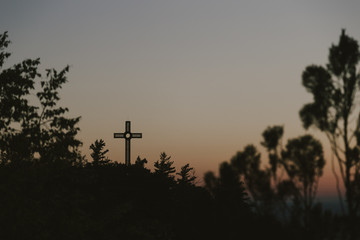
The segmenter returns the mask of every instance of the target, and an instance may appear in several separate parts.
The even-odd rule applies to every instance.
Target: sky
[[[8,62],[8,66],[26,59],[40,57],[42,70],[49,68],[61,69],[67,65],[71,66],[67,83],[60,92],[62,106],[70,107],[69,116],[81,116],[79,137],[83,142],[82,152],[89,158],[89,146],[97,139],[103,139],[109,151],[108,157],[114,161],[124,162],[124,139],[113,139],[113,133],[125,131],[125,121],[132,121],[132,131],[143,133],[143,139],[132,139],[132,163],[138,155],[149,160],[148,166],[152,166],[163,150],[172,157],[178,170],[188,162],[194,168],[201,184],[203,174],[207,171],[217,171],[220,163],[229,159],[248,144],[254,144],[262,154],[263,162],[267,163],[266,152],[260,144],[266,126],[283,125],[285,129],[283,144],[287,139],[310,133],[322,141],[327,162],[324,175],[320,183],[319,195],[335,195],[333,176],[330,170],[330,148],[324,136],[313,128],[306,132],[302,127],[298,113],[302,106],[313,99],[301,85],[301,75],[306,66],[313,64],[325,65],[329,47],[338,42],[342,27],[351,36],[360,41],[359,14],[360,0],[324,0],[312,1],[272,0],[233,1],[197,0],[134,0],[122,1],[64,0],[60,1],[46,0],[4,0],[0,9],[0,32],[8,31],[12,43],[9,49],[12,55]]]

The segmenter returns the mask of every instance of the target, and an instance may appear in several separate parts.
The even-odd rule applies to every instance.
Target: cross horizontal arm
[[[133,138],[142,138],[142,133],[132,133],[131,136]]]
[[[123,133],[114,133],[114,138],[125,138],[125,134]]]

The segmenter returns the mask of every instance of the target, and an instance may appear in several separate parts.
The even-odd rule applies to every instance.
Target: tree
[[[205,188],[213,195],[211,196],[215,196],[216,189],[219,183],[217,182],[219,181],[217,177],[215,176],[214,172],[210,171],[209,171],[205,173],[203,178],[205,183]]]
[[[262,134],[264,141],[260,143],[267,149],[269,157],[269,161],[271,168],[271,173],[273,178],[275,182],[275,184],[278,184],[277,171],[278,167],[281,166],[280,158],[281,150],[282,150],[281,141],[283,134],[283,127],[281,126],[274,126],[270,127],[270,125]]]
[[[249,193],[251,197],[258,212],[266,215],[271,214],[275,211],[274,204],[275,198],[275,194],[274,190],[271,185],[271,172],[267,169],[264,170],[260,169],[260,161],[261,155],[253,144],[245,146],[243,151],[239,151],[236,155],[232,157],[230,161],[231,165],[234,169],[237,174],[245,184],[245,188]]]
[[[195,174],[194,176],[194,171],[192,167],[189,166],[189,164],[187,164],[182,167],[180,173],[177,173],[175,174],[180,176],[180,178],[178,180],[179,183],[184,184],[188,184],[193,185],[196,178]]]
[[[67,118],[65,115],[69,108],[58,107],[57,104],[60,98],[58,92],[67,81],[66,74],[69,70],[68,66],[59,72],[54,69],[46,69],[46,80],[40,81],[40,90],[35,94],[40,103],[36,105],[30,105],[29,98],[35,89],[35,79],[42,77],[38,71],[39,59],[32,60],[28,59],[7,69],[2,68],[6,59],[11,55],[5,51],[9,44],[7,32],[0,36],[0,132],[0,158],[2,164],[13,163],[20,163],[26,161],[55,162],[59,160],[69,162],[73,164],[83,160],[78,148],[83,144],[75,138],[79,130],[77,125],[81,117],[71,118]]]
[[[107,154],[109,150],[108,149],[104,150],[105,144],[104,140],[100,139],[101,140],[97,140],[94,142],[95,143],[90,145],[90,149],[92,150],[92,153],[90,154],[93,160],[93,164],[94,166],[103,165],[109,163],[110,161],[105,155]]]
[[[284,131],[284,126],[274,125],[276,126],[269,126],[264,130],[262,134],[263,138],[261,145],[265,147],[268,153],[269,163],[270,166],[267,171],[269,172],[270,176],[270,180],[273,191],[273,195],[276,200],[276,205],[278,203],[279,209],[282,213],[284,218],[294,213],[294,206],[298,205],[297,195],[298,191],[293,181],[289,180],[289,176],[284,176],[284,162],[282,158],[283,147],[282,146],[282,139]],[[292,200],[292,208],[289,204],[290,199]],[[280,170],[280,174],[278,177],[278,170]]]
[[[290,179],[296,187],[297,195],[302,204],[305,213],[304,220],[306,226],[309,225],[310,212],[313,208],[317,190],[319,180],[322,175],[325,162],[323,155],[323,151],[321,143],[310,135],[305,135],[297,138],[288,140],[286,147],[282,154],[284,167]]]
[[[137,166],[141,166],[139,167],[145,168],[145,164],[148,162],[146,158],[142,159],[141,160],[140,156],[138,156],[135,162],[136,167]]]
[[[242,234],[246,232],[251,232],[249,229],[252,216],[251,207],[250,207],[248,195],[244,187],[244,182],[241,181],[236,169],[228,162],[222,162],[219,167],[219,177],[216,177],[213,172],[209,171],[204,176],[206,187],[211,194],[215,201],[216,225],[221,235],[215,237],[216,239],[220,238],[225,239],[241,239]]]
[[[169,156],[164,152],[163,151],[160,155],[160,159],[157,161],[156,161],[154,165],[155,169],[155,173],[157,173],[161,175],[164,175],[168,177],[171,177],[171,174],[175,173],[175,167],[172,166],[174,162],[169,160],[172,158]]]
[[[269,126],[263,133],[263,142],[261,143],[268,151],[270,167],[275,186],[277,198],[282,201],[284,206],[288,208],[286,204],[289,197],[292,197],[293,203],[292,211],[299,212],[304,211],[306,216],[309,216],[311,210],[314,204],[319,179],[322,175],[325,162],[323,155],[323,151],[321,143],[310,135],[305,135],[289,140],[284,150],[281,143],[284,131],[282,126]],[[277,170],[279,167],[282,171],[281,177],[277,177]],[[300,209],[295,209],[294,207],[302,208]]]
[[[268,126],[263,133],[263,141],[260,143],[267,149],[269,158],[269,165],[265,165],[261,169],[261,156],[254,145],[246,145],[243,151],[239,151],[230,161],[232,166],[243,181],[245,186],[253,201],[258,213],[269,216],[279,216],[279,213],[283,214],[283,219],[296,215],[309,216],[316,196],[318,181],[322,174],[322,170],[325,163],[321,143],[315,139],[310,135],[306,135],[301,137],[289,140],[285,150],[282,146],[283,126]],[[212,179],[208,176],[208,182]],[[292,204],[288,201],[292,199]]]
[[[313,102],[303,106],[299,113],[304,127],[307,129],[312,126],[324,132],[330,143],[331,149],[338,163],[341,180],[345,187],[345,192],[347,209],[348,215],[356,215],[359,210],[360,204],[360,189],[358,184],[360,177],[360,119],[359,110],[356,106],[357,97],[359,94],[359,86],[360,74],[356,72],[358,63],[360,59],[360,55],[358,42],[349,36],[342,30],[339,41],[337,45],[332,45],[329,50],[328,63],[326,67],[315,65],[311,65],[306,68],[302,75],[302,83],[306,90],[313,95]],[[339,184],[338,175],[333,171],[338,182],[337,187],[342,206],[343,206]]]
[[[235,207],[236,206],[239,208],[240,212],[245,209],[249,210],[249,206],[247,202],[248,200],[248,196],[243,185],[243,183],[239,178],[238,174],[237,174],[235,169],[228,162],[224,162],[220,164],[219,171],[218,189],[217,190],[218,195],[218,199],[225,201],[226,205],[228,204],[234,209],[232,210],[236,210]]]

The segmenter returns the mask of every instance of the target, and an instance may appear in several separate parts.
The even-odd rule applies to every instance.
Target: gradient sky
[[[208,170],[217,171],[220,162],[228,160],[248,143],[254,143],[263,154],[263,161],[267,161],[266,154],[260,144],[262,131],[269,125],[281,124],[285,126],[284,145],[288,139],[307,133],[302,127],[297,113],[303,105],[311,100],[311,95],[307,93],[301,85],[301,73],[308,64],[326,64],[329,45],[337,43],[342,28],[346,28],[348,34],[360,41],[360,0],[291,1],[287,0],[260,1],[168,0],[139,0],[117,1],[64,0],[60,1],[40,0],[4,0],[0,9],[0,32],[9,31],[12,56],[7,66],[25,59],[41,57],[42,69],[53,67],[59,69],[70,64],[69,81],[61,91],[61,104],[70,108],[70,116],[82,116],[79,138],[83,141],[83,152],[89,158],[89,145],[97,139],[105,139],[111,160],[124,162],[124,139],[113,139],[113,132],[124,132],[125,120],[132,120],[132,131],[143,133],[143,139],[132,140],[132,162],[137,155],[147,158],[151,167],[163,150],[172,156],[178,170],[186,163],[192,164],[200,178]],[[334,190],[330,164],[329,146],[323,135],[315,130],[309,130],[323,142],[328,162],[319,190],[321,195],[331,195]]]

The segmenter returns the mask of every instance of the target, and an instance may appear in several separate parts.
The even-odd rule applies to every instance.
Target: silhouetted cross
[[[130,166],[130,140],[133,138],[142,138],[142,133],[131,133],[131,123],[130,121],[126,121],[125,126],[125,132],[123,133],[114,133],[114,138],[125,138],[125,164],[128,166]]]

